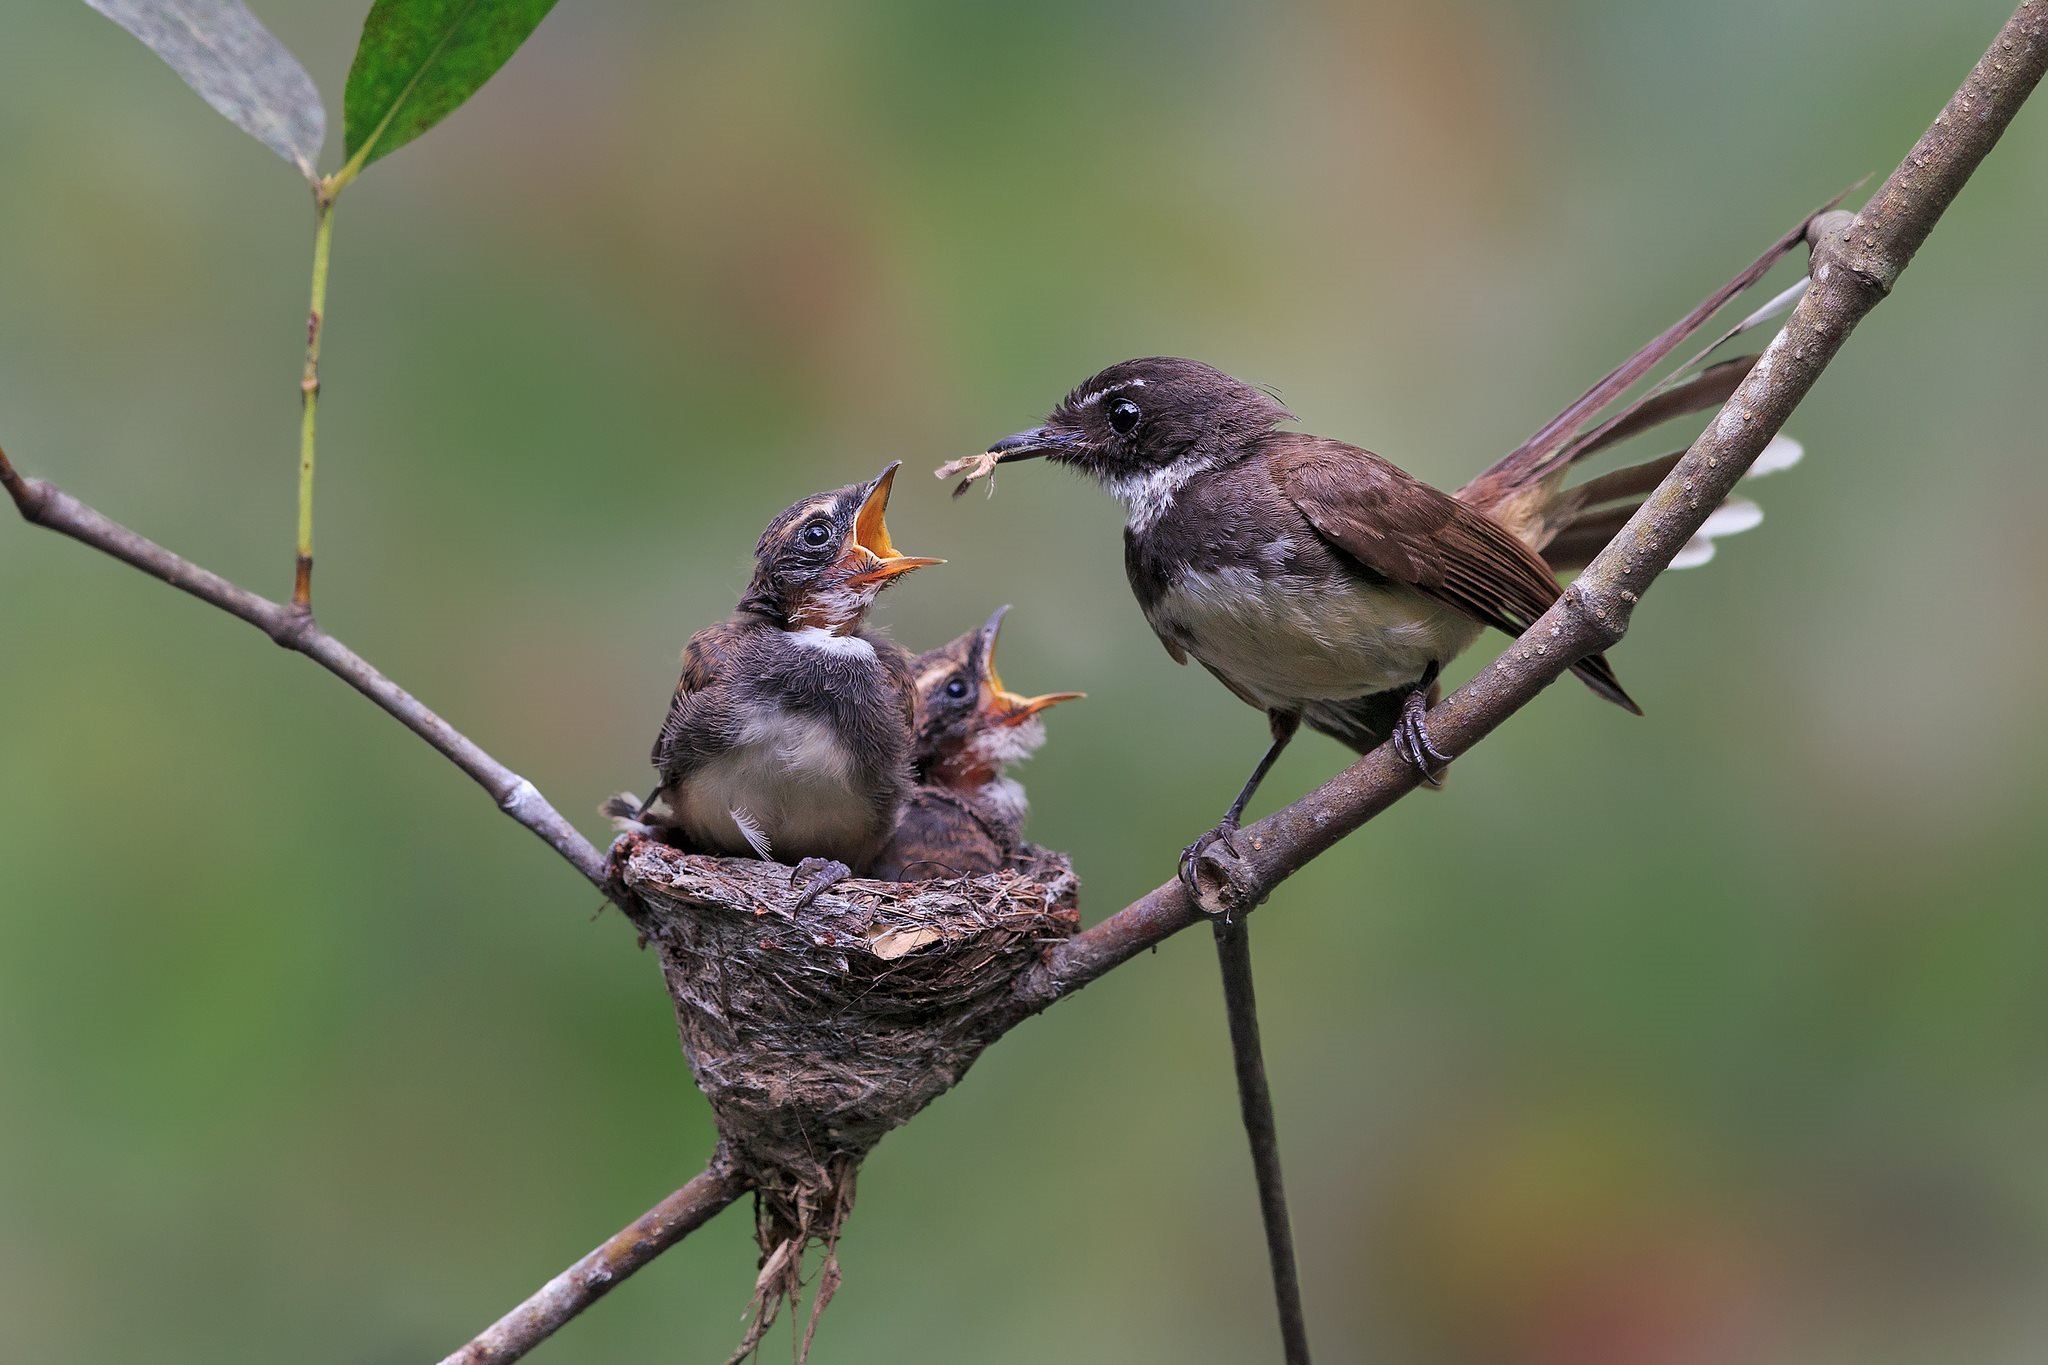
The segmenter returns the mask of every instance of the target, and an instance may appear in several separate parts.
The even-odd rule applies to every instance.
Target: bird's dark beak
[[[989,447],[986,454],[994,458],[994,463],[1005,463],[1048,455],[1069,447],[1074,443],[1072,438],[1042,426],[1004,437]]]
[[[856,515],[854,533],[847,552],[856,563],[856,570],[847,580],[850,584],[862,586],[885,581],[907,571],[945,562],[937,558],[905,556],[898,553],[890,540],[884,518],[894,477],[901,462],[891,462],[870,486]]]
[[[992,667],[995,649],[1002,622],[1011,607],[1006,603],[995,610],[978,633],[976,645],[977,661],[984,673]]]
[[[1056,693],[1027,697],[1007,691],[1003,686],[995,665],[995,649],[1002,620],[1009,608],[1005,605],[997,609],[981,630],[979,644],[982,681],[981,707],[996,725],[1017,725],[1054,704],[1083,697],[1083,693]]]

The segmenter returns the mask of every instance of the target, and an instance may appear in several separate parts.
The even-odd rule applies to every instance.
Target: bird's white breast
[[[1228,566],[1211,570],[1182,570],[1147,613],[1156,631],[1249,692],[1263,707],[1292,708],[1305,701],[1349,699],[1414,683],[1432,661],[1447,662],[1475,639],[1480,627],[1462,614],[1410,588],[1291,576],[1267,576],[1247,566]]]
[[[790,863],[807,856],[847,858],[860,852],[871,835],[872,809],[860,789],[856,757],[824,720],[770,708],[751,716],[731,747],[690,774],[674,797],[677,821],[693,840],[732,853],[754,852]]]

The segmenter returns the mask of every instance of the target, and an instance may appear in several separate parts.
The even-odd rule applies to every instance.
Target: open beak
[[[996,463],[1005,463],[1044,456],[1074,445],[1073,439],[1042,426],[1005,437],[990,446],[986,453],[994,458]]]
[[[1083,698],[1087,694],[1076,692],[1042,694],[1028,698],[997,690],[1003,704],[1009,708],[997,723],[1004,725],[1017,725],[1029,719],[1048,707],[1061,702]]]
[[[995,650],[1002,619],[1009,609],[1007,605],[997,609],[981,631],[983,691],[983,708],[998,725],[1017,725],[1056,703],[1084,697],[1082,693],[1056,693],[1027,697],[1006,691],[995,668]]]
[[[865,585],[882,582],[914,569],[944,563],[942,559],[901,555],[895,549],[889,537],[884,518],[895,474],[901,461],[889,464],[869,489],[857,513],[850,551],[853,557],[864,565],[847,580],[853,585]]]

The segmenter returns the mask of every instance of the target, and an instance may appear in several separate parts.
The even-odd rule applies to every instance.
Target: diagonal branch
[[[302,653],[362,693],[482,786],[506,814],[532,831],[600,889],[605,889],[605,859],[544,797],[532,783],[507,768],[359,656],[319,628],[310,613],[258,596],[150,541],[47,482],[21,477],[0,451],[0,481],[25,520],[76,539],[200,599],[260,629],[279,645]]]
[[[706,1170],[545,1284],[541,1289],[458,1351],[444,1358],[440,1365],[502,1365],[520,1358],[604,1294],[746,1193],[752,1187],[745,1178],[729,1169],[722,1156],[716,1156]]]
[[[1809,225],[1813,282],[1788,321],[1722,409],[1652,496],[1543,617],[1489,667],[1429,713],[1431,739],[1452,755],[1465,753],[1582,658],[1619,642],[1643,593],[1731,490],[1839,351],[1849,333],[1883,298],[2048,69],[2048,0],[2025,0],[1912,151],[1858,214],[1826,213]],[[1418,786],[1415,769],[1384,744],[1321,788],[1241,832],[1237,844],[1250,851],[1216,892],[1236,912],[1251,910],[1289,876]],[[1175,880],[1050,951],[1044,964],[1019,982],[1017,1007],[1032,1014],[1204,917]]]

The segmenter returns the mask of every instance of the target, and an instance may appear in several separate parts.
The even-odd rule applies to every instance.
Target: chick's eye
[[[1141,411],[1136,403],[1126,398],[1119,398],[1112,401],[1107,408],[1108,421],[1114,431],[1120,435],[1127,434],[1135,428],[1142,416]]]
[[[824,519],[814,519],[805,525],[800,533],[803,543],[807,546],[815,548],[824,546],[831,538],[831,523]]]
[[[967,695],[969,688],[964,679],[957,677],[953,677],[945,684],[944,691],[947,696],[954,699],[960,699]]]

